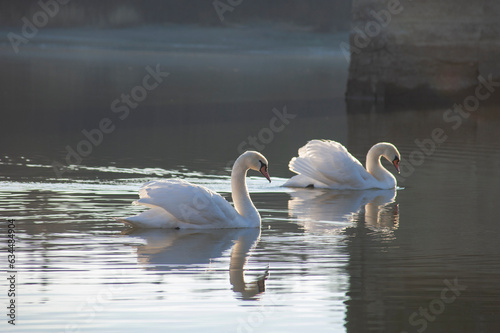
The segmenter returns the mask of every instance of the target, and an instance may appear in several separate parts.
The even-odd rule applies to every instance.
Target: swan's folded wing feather
[[[350,154],[344,146],[337,142],[325,140],[313,140],[308,142],[305,146],[299,149],[299,157],[293,158],[290,162],[289,166],[291,170],[295,172],[317,180],[334,188],[353,188],[362,187],[364,183],[372,177],[355,157]]]
[[[182,180],[165,180],[161,181],[152,181],[143,185],[139,191],[140,199],[136,201],[137,204],[149,206],[157,206],[162,208],[178,220],[185,223],[196,225],[222,225],[237,217],[237,211],[220,195],[202,186],[192,184]]]
[[[307,182],[307,179],[311,179],[320,183],[327,184],[331,183],[331,180],[323,175],[324,174],[316,172],[316,167],[311,160],[306,157],[294,157],[289,163],[289,169],[292,171],[297,173],[302,176],[307,178],[300,178],[306,180],[304,184],[305,187],[310,184],[314,186],[314,182]],[[300,186],[301,182],[296,183],[288,182],[291,184],[295,184]]]
[[[328,188],[328,185],[325,184],[321,182],[316,179],[311,178],[301,174],[299,174],[292,177],[286,181],[283,185],[285,187],[298,187],[300,188],[312,186],[316,188]]]

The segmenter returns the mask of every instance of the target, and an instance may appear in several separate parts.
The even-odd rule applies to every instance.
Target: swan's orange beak
[[[400,170],[399,165],[400,161],[398,157],[396,156],[392,162],[396,169],[399,174],[400,172]]]
[[[270,182],[271,182],[271,180],[267,169],[267,165],[263,164],[260,169],[260,171],[265,178]]]

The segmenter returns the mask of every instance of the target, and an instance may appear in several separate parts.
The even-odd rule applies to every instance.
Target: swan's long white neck
[[[379,145],[375,145],[368,151],[366,159],[366,170],[378,180],[380,181],[384,181],[388,179],[394,179],[394,177],[387,169],[382,166],[380,159],[383,154],[383,149]]]
[[[232,197],[235,209],[240,215],[246,219],[257,220],[260,222],[260,216],[257,210],[253,204],[249,195],[246,183],[246,176],[248,169],[242,162],[241,160],[237,160],[234,165],[232,170],[231,179]]]

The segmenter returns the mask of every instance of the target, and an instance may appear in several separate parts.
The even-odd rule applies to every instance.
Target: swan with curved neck
[[[395,177],[381,164],[381,157],[383,157],[393,164],[399,174],[400,154],[397,149],[393,144],[385,142],[380,142],[371,147],[367,154],[366,159],[366,169],[368,173],[369,173],[380,182],[387,185],[388,188],[395,188],[397,184]]]
[[[240,155],[232,167],[231,181],[232,195],[234,207],[221,196],[207,188],[181,180],[170,180],[152,181],[143,185],[139,191],[140,199],[133,204],[148,206],[150,209],[135,216],[120,220],[134,227],[145,228],[207,229],[230,228],[260,227],[261,217],[250,198],[246,184],[246,177],[248,169],[258,171],[270,182],[267,159],[260,153],[253,151],[248,151]]]
[[[260,225],[260,216],[258,212],[250,198],[246,183],[246,179],[247,171],[251,169],[259,172],[267,179],[271,182],[268,172],[268,163],[264,156],[259,153],[251,151],[248,151],[240,156],[235,162],[232,169],[231,178],[232,197],[235,209],[240,216],[253,220],[259,220]]]
[[[367,154],[366,161],[366,170],[355,157],[350,154],[344,146],[337,142],[328,140],[311,140],[306,145],[299,149],[299,156],[292,158],[289,164],[289,169],[298,174],[287,181],[283,186],[294,187],[312,187],[338,189],[392,189],[397,186],[397,182],[394,176],[386,169],[381,165],[381,157],[383,157],[392,163],[399,173],[400,154],[397,149],[393,144],[385,142],[378,143],[371,147]]]

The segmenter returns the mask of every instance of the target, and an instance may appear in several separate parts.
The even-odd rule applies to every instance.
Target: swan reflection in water
[[[210,264],[213,259],[222,257],[224,252],[232,247],[229,268],[229,276],[233,291],[240,294],[241,299],[256,299],[256,296],[265,291],[265,281],[268,275],[268,270],[259,276],[256,281],[245,283],[244,266],[250,251],[257,243],[260,236],[260,228],[243,228],[241,229],[185,230],[159,229],[130,229],[122,232],[126,235],[143,240],[146,244],[134,246],[137,254],[138,263],[143,266],[146,270],[165,271],[177,270],[200,265]]]
[[[333,233],[339,233],[345,228],[351,226],[354,221],[363,214],[365,226],[379,229],[392,230],[397,228],[399,223],[399,216],[398,207],[395,203],[396,193],[396,189],[382,190],[345,190],[297,189],[289,194],[292,196],[288,203],[289,215],[297,219],[298,223],[303,226],[306,231],[310,232]]]

